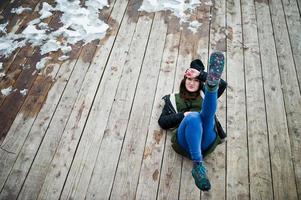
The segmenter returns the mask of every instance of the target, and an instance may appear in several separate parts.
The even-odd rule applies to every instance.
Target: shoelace
[[[198,176],[206,176],[207,169],[205,167],[205,165],[204,167],[201,163],[200,165],[198,165],[195,171],[196,171],[196,175],[200,178],[202,178]]]

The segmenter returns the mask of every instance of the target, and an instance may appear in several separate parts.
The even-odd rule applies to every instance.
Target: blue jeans
[[[203,157],[202,152],[212,145],[216,138],[216,133],[214,129],[215,123],[214,117],[217,107],[217,90],[208,92],[206,88],[205,92],[205,96],[202,104],[202,108],[201,112],[192,112],[185,116],[183,120],[182,120],[178,129],[177,136],[178,142],[181,147],[190,153],[192,160],[197,161],[202,161]]]

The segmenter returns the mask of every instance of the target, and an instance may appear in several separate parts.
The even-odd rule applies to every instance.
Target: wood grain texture
[[[294,82],[288,82],[287,88],[285,91],[287,97],[285,98],[286,104],[288,123],[291,145],[292,154],[296,179],[297,189],[299,199],[301,196],[301,156],[299,152],[301,152],[301,145],[300,147],[301,140],[301,136],[300,132],[301,126],[301,117],[300,98],[301,98],[298,94],[297,88],[293,89],[294,93],[293,96],[290,87],[295,87],[299,86],[299,90],[301,91],[301,33],[301,20],[299,11],[297,5],[296,1],[290,1],[284,0],[282,1],[285,13],[285,17],[289,35],[290,43],[292,50],[293,59],[296,70],[296,72],[298,83]],[[286,79],[291,79],[290,76],[295,74],[293,67],[289,74],[285,75]]]
[[[274,32],[276,49],[281,80],[283,92],[285,109],[286,109],[286,115],[288,126],[288,130],[290,138],[288,138],[289,145],[287,149],[293,158],[292,161],[293,168],[297,168],[297,169],[301,167],[301,158],[300,151],[300,146],[301,138],[300,134],[301,122],[301,101],[300,90],[298,90],[298,83],[296,71],[294,64],[293,55],[292,49],[290,45],[289,30],[282,27],[286,27],[286,22],[283,7],[281,1],[277,0],[270,3],[270,9],[271,13]],[[296,198],[299,196],[294,192],[298,191],[296,187],[298,183],[300,189],[301,177],[300,170],[296,171],[290,167],[287,168],[294,171],[290,173],[289,171],[283,181],[288,181],[287,187],[290,192],[286,194],[280,194],[285,195],[284,198]],[[300,28],[300,24],[297,24],[296,29]]]
[[[249,186],[248,157],[247,134],[246,118],[245,83],[244,64],[242,39],[241,14],[241,8],[240,1],[235,0],[227,1],[227,29],[229,34],[227,38],[227,63],[226,63],[228,87],[227,92],[227,130],[228,134],[227,145],[227,183],[226,187],[227,193],[227,199],[249,199]]]
[[[116,50],[112,50],[111,56],[109,58],[108,56],[113,45],[120,47],[120,42],[130,44],[135,26],[132,28],[127,25],[127,20],[122,18],[128,2],[116,1],[111,15],[111,19],[115,18],[117,24],[122,23],[119,32],[120,35],[117,38],[117,32],[119,28],[117,27],[112,31],[112,35],[107,38],[105,43],[97,51],[93,61],[92,67],[97,69],[100,63],[104,70],[98,90],[85,127],[82,137],[64,187],[64,189],[60,198],[65,199],[73,198],[76,199],[83,199],[85,196],[90,197],[86,192],[87,192],[92,174],[95,167],[98,153],[105,131],[108,116],[111,112],[111,107],[115,93],[113,92],[117,86],[123,69],[121,67],[125,61],[129,47],[125,45],[124,48],[116,48]],[[108,57],[108,62],[102,59],[104,57]],[[118,60],[114,59],[118,56]],[[97,183],[101,183],[98,179]]]
[[[165,12],[155,14],[153,31],[160,27],[160,31],[157,31],[157,34],[152,37],[154,45],[149,47],[152,48],[160,47],[160,51],[154,50],[152,57],[156,61],[155,65],[160,65],[160,71],[158,77],[158,82],[156,88],[157,88],[151,114],[147,137],[143,155],[141,170],[135,198],[138,199],[156,199],[161,173],[161,167],[165,143],[166,137],[166,131],[159,128],[158,119],[161,113],[163,103],[161,98],[172,90],[175,67],[175,60],[177,56],[177,51],[168,51],[168,46],[172,46],[177,44],[178,40],[170,40],[166,38],[168,26],[169,25],[164,23]]]
[[[25,141],[19,139],[11,140],[12,146],[14,148],[15,154],[1,154],[1,160],[5,162],[5,167],[2,168],[1,175],[2,178],[7,177],[8,173],[9,173],[8,179],[5,183],[4,187],[0,196],[2,197],[6,195],[11,197],[17,196],[20,190],[37,152],[42,141],[45,133],[50,122],[56,109],[62,94],[66,86],[73,69],[75,61],[69,61],[71,62],[66,62],[61,66],[60,70],[57,75],[56,81],[48,93],[47,98],[44,104],[37,117],[33,120],[32,118],[26,119],[23,118],[23,113],[21,116],[20,123],[16,123],[10,130],[16,132],[17,135],[23,133],[24,135],[28,135]],[[79,53],[78,49],[74,49],[73,51]]]
[[[247,122],[249,156],[250,190],[250,199],[273,199],[271,171],[270,169],[269,148],[267,126],[264,94],[263,87],[263,77],[261,69],[261,64],[257,30],[256,16],[255,11],[254,3],[249,1],[241,1],[242,11],[242,18],[244,54],[244,61],[246,89]]]
[[[188,23],[182,22],[170,11],[150,13],[138,11],[144,0],[109,0],[109,6],[100,11],[100,19],[110,26],[104,38],[86,45],[79,43],[73,45],[69,61],[58,62],[59,53],[51,53],[52,59],[39,74],[35,69],[35,63],[40,60],[39,49],[28,45],[17,50],[7,58],[0,58],[6,77],[0,79],[0,89],[11,85],[28,87],[28,95],[24,97],[18,96],[17,92],[7,97],[0,96],[0,124],[5,136],[0,139],[0,199],[274,199],[300,199],[301,160],[299,155],[301,150],[300,130],[301,126],[300,63],[300,0],[237,0],[203,1],[192,11],[189,20],[196,20],[202,24],[196,33],[191,33]],[[212,186],[210,192],[202,192],[197,188],[191,175],[192,162],[177,154],[171,147],[171,131],[162,130],[157,122],[164,104],[160,97],[173,92],[177,92],[184,73],[193,59],[200,58],[206,67],[210,53],[217,50],[224,52],[227,60],[223,77],[228,83],[228,88],[219,100],[217,115],[228,136],[227,141],[219,146],[204,160]],[[0,24],[9,20],[8,31],[12,33],[21,33],[29,21],[37,17],[42,4],[40,0],[13,0],[1,11]],[[56,13],[45,21],[54,29],[60,26],[60,13]],[[25,12],[18,16],[10,13],[11,9],[21,6],[34,8],[32,12]],[[52,5],[56,0],[46,0]],[[83,5],[85,0],[79,0]]]
[[[271,17],[268,5],[260,2],[255,2],[257,19],[261,19],[262,20],[257,20],[258,32],[262,65],[263,76],[266,105],[266,112],[268,125],[271,166],[271,170],[272,174],[274,199],[296,199],[297,194],[294,174],[291,156],[291,152],[288,132],[288,128],[284,104],[283,88],[280,74],[278,66],[277,54],[277,48],[273,36],[274,31],[271,21]]]
[[[113,199],[118,199],[122,198],[131,199],[135,198],[136,191],[138,183],[139,175],[141,168],[141,163],[143,155],[143,151],[147,135],[147,132],[152,110],[156,87],[152,87],[157,84],[157,80],[159,72],[164,43],[165,31],[163,18],[158,15],[152,24],[151,30],[157,30],[150,34],[147,49],[146,49],[142,67],[137,85],[135,96],[135,100],[133,103],[124,140],[123,147],[121,152],[114,183],[112,188],[111,197]],[[163,39],[158,39],[158,35],[155,32],[159,34]],[[152,59],[158,57],[161,59]]]
[[[165,147],[163,153],[163,158],[161,166],[160,177],[157,194],[157,199],[178,199],[180,179],[181,173],[181,165],[182,160],[181,156],[175,153],[171,146],[171,131],[166,131],[166,138]],[[181,33],[178,27],[174,27],[174,22],[172,21],[168,24],[168,28],[167,32],[165,49],[163,57],[164,62],[167,58],[166,64],[162,63],[162,67],[166,65],[174,70],[172,80],[171,78],[172,86],[170,89],[169,93],[172,93],[174,89],[177,85],[175,87],[174,81],[174,77],[176,73],[177,67],[178,52],[179,52],[178,48],[180,44],[180,39]],[[166,72],[167,72],[172,69],[170,69]]]

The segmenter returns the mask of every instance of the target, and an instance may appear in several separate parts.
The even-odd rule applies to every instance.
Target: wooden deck
[[[301,199],[301,37],[301,0],[215,0],[212,7],[203,0],[193,17],[203,24],[195,35],[184,25],[180,26],[179,21],[168,12],[145,13],[137,11],[143,0],[110,0],[110,7],[102,11],[102,17],[111,27],[106,37],[100,41],[95,41],[85,46],[74,44],[70,59],[64,62],[51,63],[42,73],[34,73],[36,64],[39,59],[38,48],[27,46],[1,62],[7,75],[0,83],[0,90],[9,86],[29,89],[28,95],[24,97],[16,92],[6,97],[0,95],[0,199],[173,199],[240,199],[273,199],[286,200]],[[159,128],[157,121],[162,109],[161,96],[177,90],[184,72],[192,59],[200,58],[207,64],[208,56],[214,50],[224,51],[226,56],[226,68],[224,76],[230,86],[219,101],[218,116],[228,134],[227,142],[219,145],[215,152],[205,159],[212,185],[211,192],[201,192],[195,187],[191,174],[192,163],[172,151],[170,142],[171,134]],[[15,16],[10,14],[10,9],[21,6],[35,8],[41,0],[15,0],[8,4],[2,3],[1,20],[10,20],[9,32],[21,32],[26,23],[36,17],[37,13]],[[58,25],[59,13],[47,21],[53,27]]]

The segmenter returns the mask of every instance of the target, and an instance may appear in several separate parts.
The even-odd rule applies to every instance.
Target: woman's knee
[[[200,122],[200,113],[198,112],[190,112],[186,117],[185,115],[185,120],[188,122]]]

